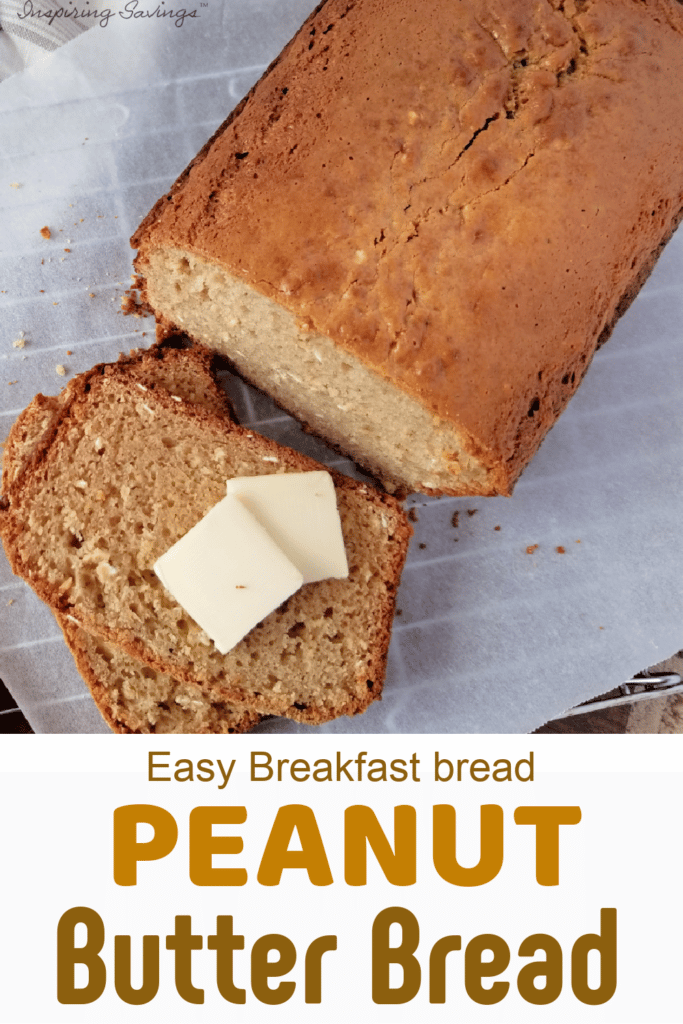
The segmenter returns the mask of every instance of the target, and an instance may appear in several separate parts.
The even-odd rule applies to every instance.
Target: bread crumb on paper
[[[44,226],[40,229],[40,233],[43,238],[47,239],[51,239],[51,231],[48,226]]]
[[[526,549],[526,553],[529,555],[533,554],[538,548],[540,546],[537,544],[532,544],[534,545],[529,545]]]
[[[56,373],[61,376],[65,376],[66,374],[66,369],[62,364],[58,364],[55,368]]]

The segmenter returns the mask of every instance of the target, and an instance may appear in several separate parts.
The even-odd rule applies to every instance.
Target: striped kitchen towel
[[[72,0],[68,0],[62,5],[59,1],[53,4],[50,0],[0,0],[0,81],[34,63],[93,25],[93,17],[81,17],[80,6]]]

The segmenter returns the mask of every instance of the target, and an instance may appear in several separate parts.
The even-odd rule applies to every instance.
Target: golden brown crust
[[[680,144],[683,121],[683,15],[674,0],[467,0],[434,0],[427,19],[422,6],[408,0],[329,0],[314,12],[289,46],[140,227],[132,242],[140,251],[136,266],[143,279],[149,254],[158,245],[179,249],[214,262],[291,311],[459,429],[472,455],[490,468],[494,489],[506,493],[578,385],[599,342],[620,313],[622,297],[636,290],[683,208],[683,180]]]
[[[4,447],[2,463],[2,491],[5,501],[9,499],[10,492],[28,466],[36,450],[44,446],[42,442],[47,436],[58,416],[64,397],[63,393],[57,397],[46,396],[38,394],[12,425]]]

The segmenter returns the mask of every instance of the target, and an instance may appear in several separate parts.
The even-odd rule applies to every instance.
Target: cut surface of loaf
[[[302,721],[316,722],[364,710],[381,692],[397,587],[411,530],[399,503],[365,485],[333,473],[350,570],[349,578],[306,585],[246,636],[231,652],[223,656],[163,587],[153,571],[154,562],[224,496],[228,477],[325,468],[161,389],[145,389],[116,365],[97,368],[71,386],[49,437],[9,492],[9,505],[0,523],[10,564],[51,607],[88,632],[109,641],[178,682],[203,688],[212,699],[237,704],[249,711],[287,715]]]
[[[228,356],[242,375],[394,489],[456,494],[506,494],[576,389],[596,349],[635,294],[680,218],[683,200],[683,7],[674,0],[433,0],[428,8],[414,0],[328,0],[320,5],[260,81],[150,213],[133,237],[143,300],[164,325],[179,327]]]
[[[246,731],[261,719],[258,715],[230,705],[219,699],[214,701],[199,686],[180,683],[166,674],[157,672],[129,654],[76,626],[68,616],[57,612],[56,617],[79,671],[104,719],[113,731],[128,733],[233,733]],[[146,388],[161,387],[217,414],[234,418],[232,407],[214,377],[215,356],[200,347],[178,350],[166,344],[120,357],[117,366]],[[3,491],[7,495],[47,436],[68,396],[63,392],[57,397],[37,396],[14,424],[6,443],[3,455]]]

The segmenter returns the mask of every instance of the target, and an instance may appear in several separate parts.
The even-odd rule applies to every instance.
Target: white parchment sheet
[[[683,648],[683,231],[671,241],[649,282],[594,363],[580,390],[509,499],[409,499],[418,517],[398,600],[384,699],[362,716],[322,727],[329,732],[524,732]],[[37,391],[56,394],[70,375],[153,339],[153,321],[121,316],[119,299],[130,282],[132,252],[127,241],[135,227],[308,14],[312,0],[210,0],[180,27],[165,19],[110,20],[95,26],[33,68],[0,83],[0,437]],[[37,732],[106,732],[49,611],[11,573],[3,556],[0,566],[0,674]],[[349,472],[353,467],[310,438],[263,397],[230,378],[226,383],[246,424]],[[307,732],[307,727],[273,719],[260,730]]]

